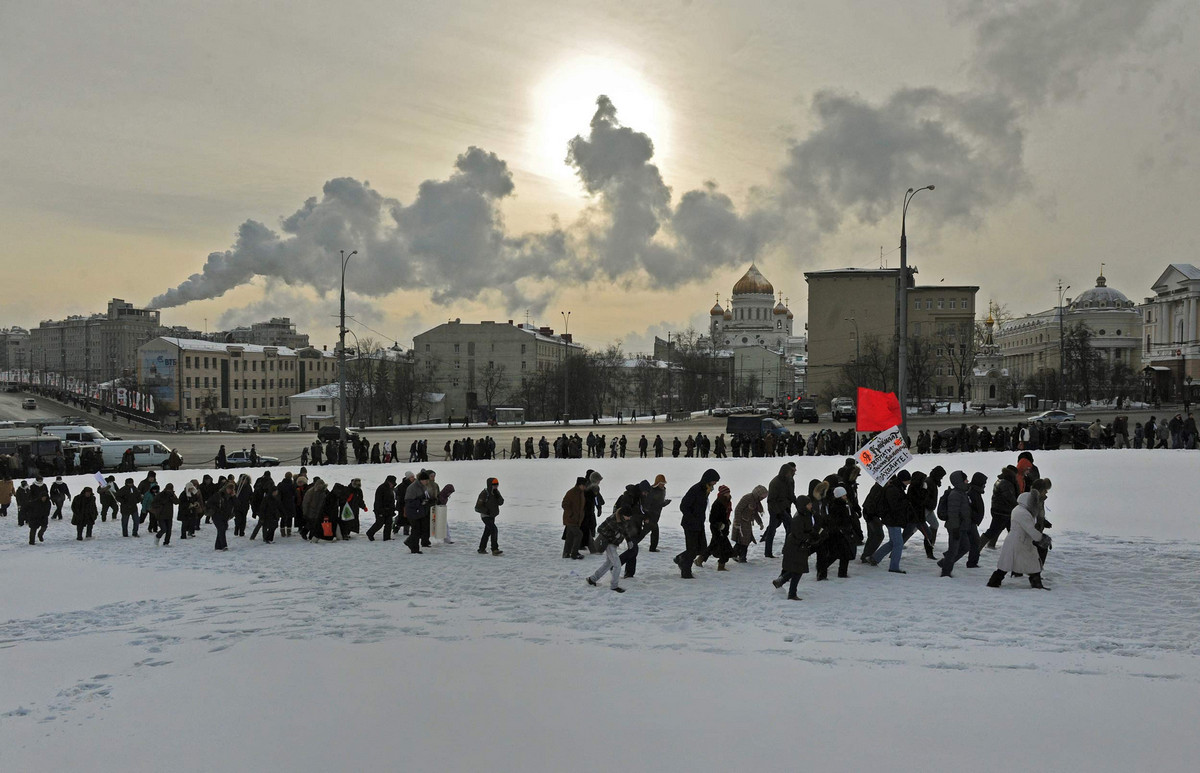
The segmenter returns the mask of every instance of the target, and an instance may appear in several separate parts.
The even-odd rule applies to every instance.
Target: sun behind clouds
[[[553,67],[531,91],[532,124],[528,133],[530,171],[550,179],[567,191],[578,196],[580,189],[573,170],[565,163],[568,142],[578,134],[586,135],[600,95],[607,95],[615,105],[620,123],[650,136],[655,146],[656,157],[661,156],[663,147],[669,142],[669,117],[666,102],[658,91],[640,71],[612,57],[588,55],[569,59]]]

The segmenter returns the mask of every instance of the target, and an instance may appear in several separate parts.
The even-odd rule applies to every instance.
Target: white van
[[[99,443],[102,453],[103,465],[106,470],[115,470],[120,466],[126,449],[133,449],[135,466],[139,468],[152,467],[162,467],[168,459],[172,450],[160,441],[148,440],[125,440],[115,441],[105,440]]]
[[[108,439],[104,434],[95,428],[87,425],[49,425],[42,428],[43,434],[53,435],[67,442],[89,444],[102,442]]]

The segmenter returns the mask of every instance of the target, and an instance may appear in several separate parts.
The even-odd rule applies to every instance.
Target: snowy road
[[[973,770],[1009,769],[1014,736],[1045,770],[1191,770],[1200,745],[1193,727],[1200,704],[1200,533],[1193,504],[1200,492],[1190,455],[1172,452],[1039,454],[1041,472],[1057,481],[1048,504],[1055,535],[1043,593],[1012,579],[999,591],[983,587],[996,555],[986,551],[980,568],[943,579],[918,549],[905,552],[906,576],[854,563],[850,579],[801,583],[802,603],[789,603],[768,584],[779,566],[760,557],[720,575],[706,566],[691,583],[679,580],[669,557],[683,547],[674,504],[664,516],[663,553],[643,553],[626,595],[586,586],[581,577],[599,562],[559,560],[558,499],[583,466],[565,462],[442,465],[439,480],[460,490],[450,512],[458,543],[410,556],[398,542],[308,545],[292,537],[270,546],[235,538],[228,553],[213,553],[211,526],[198,539],[156,549],[152,539],[122,539],[113,524],[97,524],[97,539],[77,544],[70,527],[55,521],[44,545],[30,549],[11,514],[0,535],[0,753],[20,770],[71,770],[86,755],[89,770],[316,770],[360,768],[606,770],[613,755],[634,770],[712,769],[753,763],[793,769],[851,761],[906,770],[954,765]],[[645,465],[633,460],[600,462],[610,503],[621,485],[664,471],[675,503],[706,462],[680,459]],[[469,511],[474,492],[487,474],[498,474],[508,503],[500,515],[502,558],[475,553],[479,522]],[[775,473],[775,461],[736,460],[718,466],[736,496]],[[834,470],[836,459],[800,459],[799,481]],[[990,454],[936,458],[948,469],[1004,459]],[[339,470],[339,479],[358,473],[371,489],[386,471],[376,466]],[[1172,486],[1140,486],[1150,473]]]

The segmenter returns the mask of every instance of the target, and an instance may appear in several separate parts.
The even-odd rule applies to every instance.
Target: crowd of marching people
[[[1045,588],[1040,573],[1051,545],[1044,506],[1052,484],[1041,476],[1030,451],[1021,451],[1014,465],[1004,467],[990,485],[988,475],[934,467],[930,472],[901,470],[888,481],[874,484],[860,497],[860,467],[852,457],[833,473],[798,486],[795,462],[785,462],[768,485],[754,485],[736,500],[715,469],[708,469],[684,494],[678,504],[685,547],[673,560],[683,579],[713,559],[718,571],[728,571],[728,563],[747,563],[751,547],[761,541],[764,558],[782,561],[775,587],[788,586],[788,598],[798,600],[798,582],[812,570],[817,581],[825,581],[836,564],[837,577],[847,578],[853,561],[876,567],[886,562],[889,572],[904,574],[901,562],[907,540],[920,532],[926,559],[936,561],[942,576],[950,577],[960,559],[969,568],[978,568],[983,548],[994,549],[1003,536],[997,567],[987,584],[997,588],[1008,574],[1027,576],[1033,588]],[[269,469],[253,480],[249,475],[204,475],[176,489],[170,482],[160,486],[153,470],[139,480],[109,476],[73,495],[63,479],[0,480],[0,516],[7,516],[10,503],[16,501],[18,526],[29,528],[29,545],[43,542],[51,520],[63,519],[67,503],[77,540],[91,539],[96,521],[120,520],[123,537],[139,537],[142,525],[160,545],[169,546],[176,529],[180,540],[194,539],[210,524],[215,531],[215,550],[228,550],[228,530],[245,539],[251,517],[256,523],[248,538],[268,544],[293,535],[316,543],[351,539],[361,531],[361,517],[374,514],[366,539],[389,541],[403,532],[405,546],[415,555],[431,545],[431,520],[441,506],[442,519],[454,486],[438,484],[434,470],[386,476],[369,501],[359,478],[331,483],[301,467],[298,473],[286,472],[276,481]],[[602,563],[586,580],[594,586],[608,573],[611,589],[623,592],[619,580],[635,576],[641,543],[648,538],[648,552],[659,552],[661,520],[669,500],[665,475],[624,485],[606,515],[601,473],[589,469],[562,497],[562,559],[583,560],[587,554],[603,555]],[[477,552],[501,556],[496,520],[504,503],[497,478],[488,478],[473,507],[484,525]],[[945,530],[947,547],[940,557],[934,552],[940,530]],[[453,544],[446,526],[444,542]]]

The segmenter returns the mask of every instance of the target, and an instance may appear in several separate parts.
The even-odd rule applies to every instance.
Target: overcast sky
[[[288,314],[320,344],[334,341],[339,249],[358,250],[347,275],[355,332],[410,345],[412,335],[447,318],[532,320],[561,330],[563,309],[577,338],[594,347],[619,338],[637,350],[654,334],[705,322],[716,292],[724,297],[752,259],[805,320],[807,270],[896,262],[903,190],[931,183],[909,211],[910,258],[924,283],[979,284],[980,294],[1022,314],[1054,306],[1059,276],[1077,292],[1092,285],[1103,261],[1110,284],[1139,302],[1168,262],[1197,262],[1200,173],[1200,8],[1184,0],[913,0],[605,2],[601,0],[478,2],[66,2],[0,2],[0,214],[7,288],[0,325],[36,326],[38,320],[101,310],[111,296],[163,307],[164,322],[211,329]]]

